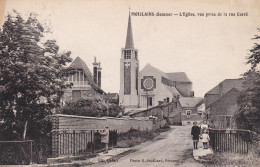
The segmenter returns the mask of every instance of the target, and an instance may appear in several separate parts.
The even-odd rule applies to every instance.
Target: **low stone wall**
[[[117,130],[118,133],[126,132],[132,128],[132,129],[136,129],[144,131],[145,130],[152,130],[153,126],[152,120],[147,119],[143,118],[123,118],[103,117],[101,118],[93,117],[77,116],[71,115],[57,114],[53,116],[53,130],[63,131],[68,130],[97,130],[102,129],[106,126],[108,126],[110,130]]]

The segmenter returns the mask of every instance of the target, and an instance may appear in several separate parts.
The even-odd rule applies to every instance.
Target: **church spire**
[[[127,34],[126,38],[125,49],[127,49],[134,48],[134,44],[132,30],[131,22],[130,9],[129,11],[129,16],[128,23]]]

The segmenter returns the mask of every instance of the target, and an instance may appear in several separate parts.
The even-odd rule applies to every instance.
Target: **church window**
[[[135,59],[138,59],[138,53],[139,52],[135,51]]]
[[[125,50],[124,53],[124,59],[131,59],[131,50]]]

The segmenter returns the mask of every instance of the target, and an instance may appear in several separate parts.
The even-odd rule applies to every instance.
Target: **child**
[[[192,127],[191,134],[193,136],[193,140],[194,150],[197,149],[198,149],[198,144],[200,132],[200,128],[201,127],[197,126],[197,122],[194,122],[193,125],[195,126]]]
[[[208,134],[206,128],[203,132],[203,133],[200,138],[201,138],[202,144],[203,142],[204,149],[208,149],[207,148],[210,138]]]
[[[201,127],[201,133],[202,135],[204,131],[206,128],[207,132],[209,127],[206,120],[204,120],[200,127]]]

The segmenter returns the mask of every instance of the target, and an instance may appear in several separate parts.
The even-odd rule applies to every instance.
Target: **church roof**
[[[100,93],[105,93],[102,89],[93,82],[93,78],[92,74],[87,66],[83,60],[79,57],[77,57],[71,64],[69,67],[70,68],[76,69],[80,69],[84,71],[84,72],[87,77],[87,79],[92,87],[96,90],[102,92]]]
[[[171,80],[179,82],[190,82],[191,84],[191,81],[188,77],[185,72],[175,72],[171,73],[167,73],[167,74]]]
[[[240,91],[242,91],[244,89],[243,86],[244,79],[240,78],[241,79],[225,79],[225,80],[221,82],[216,86],[206,93],[207,94],[216,94],[218,95],[220,91],[220,85],[222,85],[222,90],[221,90],[222,92],[220,93],[224,94],[226,93],[234,87],[235,88]]]
[[[130,13],[129,15],[128,24],[127,33],[125,47],[125,49],[129,49],[134,48],[134,44],[132,31],[131,20]]]
[[[146,65],[140,72],[141,73],[148,73],[146,72],[152,73],[150,72],[155,73],[156,73],[161,76],[166,77],[164,78],[170,79],[168,75],[162,71],[156,68],[149,63],[147,64]]]

